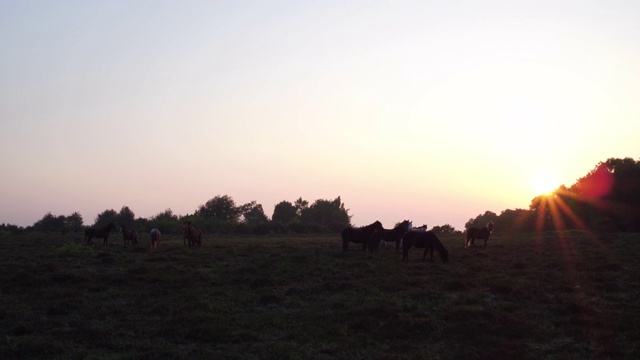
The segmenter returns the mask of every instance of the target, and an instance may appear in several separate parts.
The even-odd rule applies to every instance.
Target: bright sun
[[[548,174],[538,174],[532,179],[531,183],[532,189],[536,196],[541,195],[547,195],[554,191],[559,186],[558,183],[554,177]]]

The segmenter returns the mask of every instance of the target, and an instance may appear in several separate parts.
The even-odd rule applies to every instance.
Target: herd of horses
[[[373,223],[359,228],[351,227],[347,227],[341,232],[343,252],[347,252],[349,243],[361,244],[363,252],[367,250],[373,253],[377,252],[379,246],[382,240],[386,243],[395,243],[396,252],[402,247],[403,253],[403,261],[408,261],[408,253],[412,246],[424,250],[422,261],[426,259],[427,252],[430,252],[430,258],[432,262],[434,249],[438,252],[443,262],[448,262],[448,251],[437,236],[433,231],[427,231],[427,225],[424,225],[413,229],[411,221],[405,220],[399,223],[392,229],[385,229],[378,220]],[[474,247],[476,239],[483,240],[486,248],[487,241],[494,227],[494,223],[490,221],[485,227],[480,228],[472,227],[467,229],[466,236],[465,247]]]
[[[93,245],[92,238],[103,239],[103,246],[108,246],[111,232],[115,231],[116,227],[114,223],[110,223],[102,228],[89,228],[85,229],[85,233],[84,240],[86,245]],[[200,247],[202,243],[202,230],[198,229],[192,225],[191,221],[185,221],[183,224],[183,233],[184,245],[188,244],[191,247]],[[136,230],[126,228],[126,226],[122,225],[120,231],[123,237],[125,247],[127,245],[138,246],[138,234]],[[157,248],[159,244],[162,235],[158,229],[154,228],[150,231],[150,248]]]
[[[347,252],[349,243],[361,244],[363,252],[367,250],[373,253],[377,252],[380,243],[395,243],[396,252],[402,247],[403,253],[403,261],[408,261],[408,253],[412,246],[424,250],[422,261],[426,259],[427,252],[430,252],[430,258],[432,262],[434,250],[438,252],[443,262],[448,262],[448,251],[433,231],[427,231],[427,225],[414,228],[409,220],[404,220],[391,229],[385,229],[380,221],[361,227],[347,227],[341,233],[343,252]],[[480,228],[472,227],[467,229],[465,247],[475,246],[475,239],[484,240],[484,247],[495,226],[491,221],[484,227]],[[191,221],[183,221],[183,244],[192,247],[201,247],[203,231],[196,228]],[[110,223],[101,229],[89,228],[85,229],[85,243],[93,246],[92,238],[103,239],[103,246],[109,246],[108,242],[111,232],[116,230],[114,223]],[[138,234],[134,229],[129,230],[124,225],[120,227],[125,246],[130,245],[138,246]],[[161,232],[155,228],[150,231],[150,248],[157,248],[161,238]]]

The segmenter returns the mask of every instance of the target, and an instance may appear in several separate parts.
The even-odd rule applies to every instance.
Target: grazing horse
[[[192,225],[191,221],[183,222],[183,235],[184,239],[188,240],[189,247],[195,246],[196,247],[200,247],[201,243],[202,231],[196,228]]]
[[[374,231],[383,229],[382,225],[379,221],[375,221],[375,222],[369,225],[360,228],[348,227],[343,230],[341,234],[343,246],[343,252],[348,252],[348,243],[351,242],[358,243],[362,243],[362,250],[366,251],[368,239],[369,239]]]
[[[423,262],[426,258],[427,251],[430,250],[430,258],[433,262],[433,250],[436,249],[440,255],[443,262],[448,262],[448,251],[433,231],[420,232],[416,231],[409,231],[402,237],[403,249],[403,261],[408,262],[408,254],[409,250],[413,245],[417,248],[424,248]]]
[[[158,229],[154,228],[150,231],[151,239],[151,248],[157,248],[159,244],[159,242],[161,238],[161,233]]]
[[[484,247],[486,247],[487,241],[492,231],[493,231],[494,225],[492,221],[489,221],[486,226],[482,228],[478,228],[472,227],[467,230],[465,246],[466,248],[470,247],[474,245],[475,239],[484,239]]]
[[[117,229],[113,223],[109,223],[108,225],[101,229],[89,228],[85,229],[85,240],[87,245],[93,245],[92,238],[103,238],[103,246],[108,246],[108,241],[109,235],[111,231],[115,231]]]
[[[397,251],[400,247],[400,242],[404,234],[411,229],[411,222],[405,219],[404,221],[395,226],[393,229],[388,230],[383,228],[383,229],[374,231],[368,241],[369,251],[372,252],[376,252],[381,240],[385,242],[385,244],[388,242],[395,242]]]
[[[138,235],[136,231],[132,229],[133,230],[128,230],[123,224],[120,229],[121,233],[123,234],[124,244],[126,247],[129,243],[130,241],[131,245],[138,245]]]

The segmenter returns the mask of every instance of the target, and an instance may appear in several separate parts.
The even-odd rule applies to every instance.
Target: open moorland
[[[205,235],[201,249],[184,246],[180,237],[164,237],[158,249],[150,249],[148,237],[141,239],[139,247],[125,247],[119,234],[112,237],[110,246],[103,248],[99,239],[93,247],[83,246],[80,234],[6,236],[0,239],[0,357],[4,359],[334,359],[640,359],[640,234],[592,234],[585,231],[490,237],[487,247],[464,248],[462,237],[440,237],[450,253],[450,263],[443,263],[435,253],[433,262],[421,262],[422,250],[411,249],[408,263],[401,262],[401,253],[381,247],[377,254],[363,253],[358,245],[351,244],[349,253],[342,253],[339,235],[249,237]]]

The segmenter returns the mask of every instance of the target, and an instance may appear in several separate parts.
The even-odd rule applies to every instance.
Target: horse
[[[191,221],[184,221],[183,224],[183,238],[187,240],[190,247],[194,246],[199,247],[201,246],[202,231],[192,226]]]
[[[489,221],[486,226],[482,228],[478,228],[472,227],[467,230],[465,246],[466,248],[470,247],[474,245],[475,239],[484,239],[484,247],[486,247],[487,241],[492,231],[493,231],[494,225],[492,221]]]
[[[427,226],[428,225],[424,224],[421,226],[417,227],[413,227],[409,230],[411,231],[422,232],[426,232]]]
[[[161,238],[161,233],[158,229],[154,228],[150,231],[151,239],[151,248],[157,248],[159,244],[159,242]]]
[[[417,248],[424,248],[423,261],[425,261],[427,252],[430,249],[430,260],[433,261],[433,250],[436,249],[440,255],[443,262],[448,262],[448,251],[433,231],[420,232],[418,231],[410,231],[405,233],[402,238],[403,248],[403,261],[408,262],[408,254],[409,250],[413,245]]]
[[[348,252],[348,243],[351,242],[358,243],[362,243],[362,250],[366,251],[368,238],[369,239],[374,231],[383,229],[382,225],[379,221],[375,221],[375,222],[364,227],[356,228],[350,226],[344,229],[341,233],[343,248],[343,252]]]
[[[85,241],[87,245],[93,245],[92,238],[103,238],[103,246],[108,246],[108,240],[110,232],[116,230],[114,223],[110,223],[101,229],[89,228],[85,229]]]
[[[411,222],[405,219],[404,221],[395,226],[393,229],[388,230],[383,228],[379,230],[374,231],[371,236],[368,240],[369,252],[376,252],[381,240],[385,241],[385,245],[388,242],[396,242],[396,250],[399,250],[400,246],[400,242],[404,234],[411,229]]]
[[[136,231],[132,229],[133,230],[128,230],[123,224],[120,228],[121,233],[123,234],[124,244],[126,247],[129,243],[130,241],[131,245],[138,245],[138,236]]]

